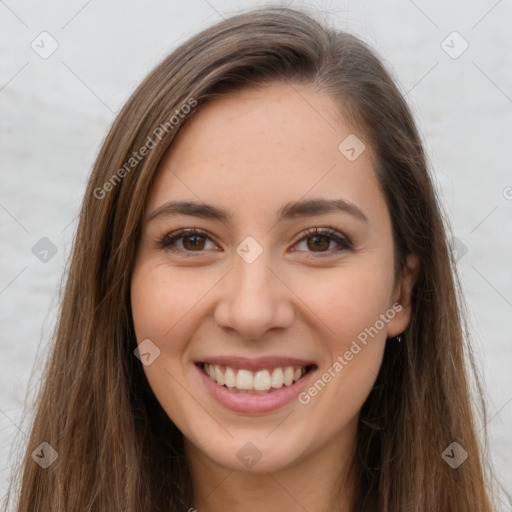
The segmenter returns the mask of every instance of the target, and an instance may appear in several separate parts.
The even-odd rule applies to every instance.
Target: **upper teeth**
[[[203,368],[209,377],[220,385],[225,385],[228,389],[249,392],[265,392],[271,389],[280,389],[283,385],[289,386],[302,377],[306,372],[305,367],[278,367],[271,370],[265,369],[254,372],[244,369],[237,369],[230,367],[221,365],[205,363]]]

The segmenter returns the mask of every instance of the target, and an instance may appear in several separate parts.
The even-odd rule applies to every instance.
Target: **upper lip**
[[[278,367],[317,366],[314,361],[288,357],[284,356],[267,356],[255,358],[250,358],[238,356],[214,356],[210,357],[206,357],[196,360],[196,364],[204,363],[217,364],[239,369],[245,369],[255,371],[266,369],[272,369]]]

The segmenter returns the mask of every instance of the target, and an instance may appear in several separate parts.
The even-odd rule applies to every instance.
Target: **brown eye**
[[[318,228],[309,228],[296,245],[300,246],[303,242],[307,248],[295,250],[305,250],[305,252],[316,253],[327,256],[345,250],[350,250],[354,248],[348,237],[331,228],[326,228],[322,229]]]
[[[208,240],[215,248],[216,246],[210,239],[205,232],[195,229],[184,229],[168,235],[158,244],[164,249],[179,253],[191,253],[193,252],[200,253],[209,247],[206,247]]]
[[[190,236],[186,236],[182,237],[183,241],[183,245],[186,250],[188,250],[203,249],[205,244],[205,237],[194,235],[188,235]]]
[[[316,251],[316,249],[323,250],[328,250],[331,240],[329,236],[323,235],[318,235],[320,236],[308,237],[306,240],[308,241],[307,245],[311,250]]]

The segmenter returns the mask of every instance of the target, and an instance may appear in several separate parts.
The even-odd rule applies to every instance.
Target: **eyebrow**
[[[348,214],[363,222],[368,222],[367,216],[355,205],[343,199],[334,199],[330,200],[322,199],[312,199],[295,202],[290,202],[281,207],[277,213],[277,222],[303,216],[316,216],[336,212],[340,212]],[[230,214],[226,211],[215,206],[191,201],[169,201],[156,209],[148,215],[147,220],[148,222],[160,216],[185,215],[226,222],[230,220]]]

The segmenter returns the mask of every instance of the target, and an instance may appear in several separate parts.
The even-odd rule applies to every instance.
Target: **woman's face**
[[[402,333],[409,320],[407,278],[395,281],[390,216],[371,162],[371,150],[364,135],[343,122],[331,97],[308,86],[273,84],[260,89],[245,90],[213,101],[198,110],[182,129],[160,167],[149,197],[131,288],[133,320],[147,379],[160,404],[184,435],[189,451],[210,464],[234,470],[275,471],[337,449],[348,454],[353,445],[358,414],[379,372],[386,339]]]

